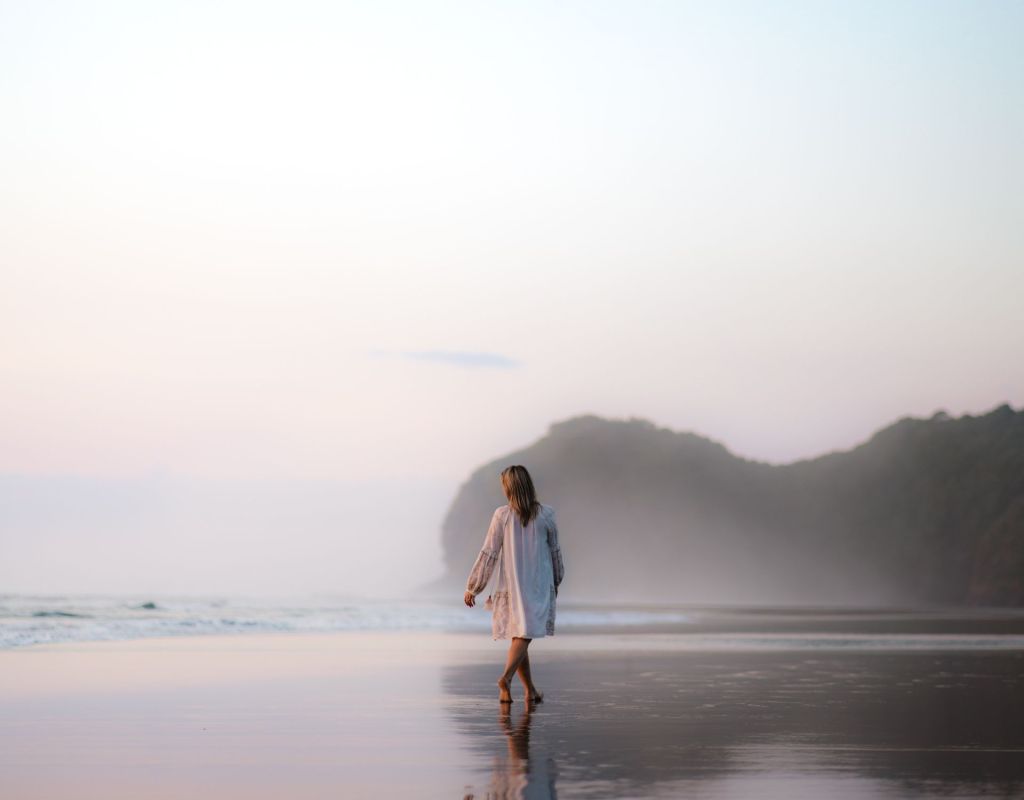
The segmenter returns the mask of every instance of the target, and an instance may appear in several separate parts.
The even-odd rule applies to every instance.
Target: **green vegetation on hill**
[[[442,525],[447,573],[439,585],[454,588],[462,584],[478,551],[493,509],[504,502],[497,477],[502,466],[522,462],[533,473],[543,500],[557,509],[566,564],[565,596],[581,600],[619,602],[931,604],[1024,605],[1024,413],[1005,404],[984,415],[952,418],[941,412],[929,419],[905,418],[880,431],[859,447],[785,465],[775,465],[738,458],[718,443],[697,435],[663,429],[641,420],[616,421],[587,416],[555,424],[539,442],[478,468],[459,490]]]

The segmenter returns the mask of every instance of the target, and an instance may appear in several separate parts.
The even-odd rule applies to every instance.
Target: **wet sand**
[[[469,634],[347,633],[342,634],[188,638],[39,646],[0,652],[0,796],[20,799],[116,798],[581,797],[1024,797],[1024,649],[957,649],[953,639],[937,649],[852,649],[846,644],[786,643],[745,648],[677,635],[560,635],[531,646],[535,677],[548,699],[528,712],[519,694],[508,713],[497,704],[494,682],[504,654],[503,644]]]

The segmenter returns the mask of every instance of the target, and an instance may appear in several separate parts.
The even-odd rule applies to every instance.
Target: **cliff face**
[[[696,435],[661,429],[641,420],[615,421],[586,416],[555,424],[541,441],[478,468],[459,491],[443,523],[443,540],[448,573],[441,583],[453,589],[461,586],[479,549],[493,509],[504,502],[497,474],[509,463],[523,463],[533,473],[543,500],[557,509],[566,564],[566,593],[577,600],[716,603],[911,603],[1024,605],[1024,413],[1004,405],[983,416],[903,418],[854,449],[781,466],[739,459],[718,443]]]

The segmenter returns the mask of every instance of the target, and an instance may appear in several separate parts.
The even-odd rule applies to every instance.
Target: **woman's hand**
[[[475,604],[475,596],[472,592],[466,591],[464,595],[464,603],[469,607],[473,607]]]

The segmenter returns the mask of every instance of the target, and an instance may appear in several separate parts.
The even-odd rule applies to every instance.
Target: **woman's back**
[[[554,573],[549,542],[548,513],[554,514],[550,507],[542,506],[534,518],[525,526],[514,512],[510,514],[512,524],[505,529],[515,562],[514,567],[521,587],[530,590],[531,595],[538,597],[554,585]]]
[[[510,504],[495,509],[488,532],[467,584],[467,591],[477,595],[487,585],[492,570],[497,567],[497,577],[489,606],[493,609],[492,631],[495,639],[520,637],[536,638],[554,634],[555,600],[563,572],[554,511],[550,506],[541,506],[525,526]]]
[[[509,681],[518,669],[530,701],[538,701],[543,698],[531,681],[527,647],[532,639],[553,635],[557,592],[564,573],[554,509],[538,502],[531,478],[524,466],[514,464],[501,472],[502,487],[509,502],[495,510],[483,544],[468,578],[464,600],[467,606],[475,606],[475,598],[487,585],[496,567],[498,572],[495,587],[485,606],[492,610],[492,630],[494,639],[512,638],[505,672],[498,682],[501,702],[510,702]]]

